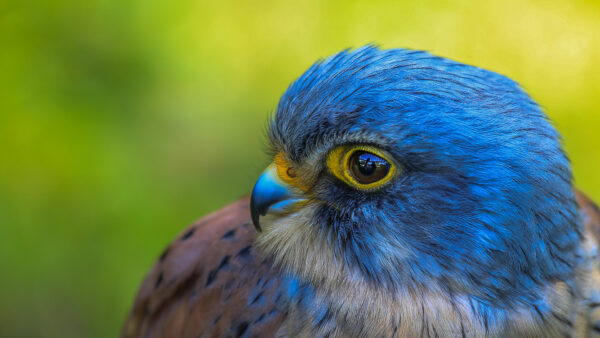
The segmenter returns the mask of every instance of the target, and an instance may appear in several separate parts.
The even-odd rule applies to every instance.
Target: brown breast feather
[[[250,221],[248,197],[235,202],[201,219],[181,233],[162,254],[141,285],[135,300],[133,308],[123,328],[122,337],[211,337],[252,336],[265,337],[274,336],[283,319],[283,314],[277,305],[281,296],[278,292],[279,280],[268,262],[258,257],[252,245],[255,231]]]

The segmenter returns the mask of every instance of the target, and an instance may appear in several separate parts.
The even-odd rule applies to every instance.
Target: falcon
[[[187,229],[167,247],[141,285],[122,333],[123,337],[365,337],[469,336],[587,337],[600,334],[600,283],[598,245],[600,233],[600,212],[593,202],[573,187],[571,168],[558,134],[539,107],[517,84],[503,75],[415,50],[383,49],[370,45],[354,50],[345,50],[313,65],[285,91],[270,122],[267,135],[273,162],[257,180],[251,195],[205,217]]]

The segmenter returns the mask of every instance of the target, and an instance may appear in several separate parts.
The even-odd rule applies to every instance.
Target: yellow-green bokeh
[[[596,1],[551,1],[519,0],[485,1],[356,1],[130,0],[44,1],[6,0],[0,3],[0,322],[0,337],[115,337],[141,279],[159,252],[185,225],[204,214],[248,192],[256,177],[268,160],[262,151],[264,121],[289,83],[316,59],[345,48],[376,42],[385,47],[407,47],[421,49],[503,73],[520,82],[547,111],[565,138],[566,147],[573,161],[577,185],[600,200],[600,139],[597,134],[600,122],[600,4]]]

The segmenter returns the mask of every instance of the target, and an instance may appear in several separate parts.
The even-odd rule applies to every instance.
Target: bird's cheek
[[[311,254],[318,255],[314,251],[316,247],[314,242],[323,236],[317,236],[316,228],[314,225],[316,206],[313,204],[307,204],[306,206],[294,212],[280,215],[268,214],[260,218],[262,231],[257,234],[256,239],[257,246],[262,253],[267,256],[271,256],[277,262],[286,268],[295,271],[299,271],[305,268],[307,255]]]

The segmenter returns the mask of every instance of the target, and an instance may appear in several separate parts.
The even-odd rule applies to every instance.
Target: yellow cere
[[[333,175],[347,184],[355,188],[362,190],[373,190],[381,187],[391,180],[398,171],[396,164],[390,160],[390,156],[380,149],[367,145],[343,145],[337,147],[330,151],[326,163],[328,168]],[[350,157],[357,151],[365,151],[378,156],[387,161],[390,165],[390,169],[385,177],[378,181],[367,184],[363,184],[357,181],[351,173],[350,162]]]
[[[274,157],[274,162],[278,176],[286,183],[301,190],[301,191],[305,192],[309,190],[310,186],[304,183],[299,174],[298,170],[292,166],[290,164],[285,158],[284,153],[279,153]]]

